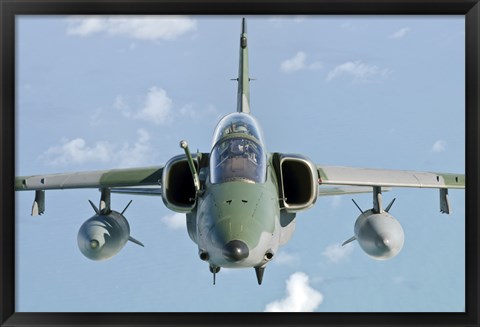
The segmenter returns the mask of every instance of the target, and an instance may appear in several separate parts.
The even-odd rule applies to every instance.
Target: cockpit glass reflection
[[[214,135],[214,143],[210,159],[210,180],[213,184],[231,181],[243,181],[253,183],[264,183],[266,179],[266,154],[263,147],[262,135],[258,125],[252,117],[246,114],[240,113],[236,113],[224,117],[218,125]]]

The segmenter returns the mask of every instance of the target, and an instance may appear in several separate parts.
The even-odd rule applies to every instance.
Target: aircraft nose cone
[[[229,242],[223,247],[223,254],[226,259],[233,262],[240,261],[248,257],[249,253],[249,251],[248,246],[243,242],[238,240],[234,240]]]

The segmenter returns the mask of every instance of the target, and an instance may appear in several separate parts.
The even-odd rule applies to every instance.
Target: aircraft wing
[[[381,187],[401,187],[424,188],[433,188],[440,189],[440,212],[449,214],[451,212],[448,194],[448,189],[465,189],[465,175],[448,173],[424,172],[401,170],[390,170],[363,168],[356,168],[337,166],[317,166],[320,185],[337,185]]]
[[[163,166],[155,167],[119,169],[92,171],[65,173],[40,175],[30,176],[21,176],[15,178],[15,191],[29,190],[44,191],[44,190],[63,189],[94,188],[103,188],[122,187],[157,185],[161,184],[163,170]]]
[[[322,166],[318,165],[317,168],[320,179],[320,184],[325,185],[373,186],[390,187],[436,188],[441,189],[461,189],[465,188],[465,175],[461,174],[426,172],[399,170],[390,170],[363,168],[356,168],[337,166]]]
[[[34,216],[43,214],[45,210],[45,190],[90,188],[109,189],[117,187],[149,186],[156,185],[157,187],[162,183],[163,166],[154,167],[119,169],[92,171],[52,174],[37,175],[31,176],[21,176],[15,178],[15,191],[35,190],[35,198],[32,207],[31,215]]]

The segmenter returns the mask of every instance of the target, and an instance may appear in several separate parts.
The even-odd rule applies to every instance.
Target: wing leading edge
[[[386,170],[380,169],[358,168],[335,166],[317,166],[318,173],[320,180],[320,184],[327,185],[371,186],[426,188],[451,189],[461,189],[465,188],[465,175],[461,174],[427,172],[423,172],[402,170]]]
[[[43,190],[66,189],[89,188],[100,188],[123,187],[139,186],[160,185],[162,180],[163,166],[156,167],[121,169],[106,170],[52,174],[15,177],[15,191],[30,190]]]

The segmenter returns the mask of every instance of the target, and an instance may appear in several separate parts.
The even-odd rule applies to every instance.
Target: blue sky
[[[49,191],[46,195],[46,213],[40,217],[29,217],[33,193],[18,192],[16,208],[17,311],[263,311],[267,310],[332,312],[407,311],[465,311],[465,279],[465,202],[464,191],[450,191],[453,215],[440,214],[437,190],[396,189],[384,194],[384,201],[398,198],[390,212],[400,221],[406,234],[402,252],[390,261],[375,261],[366,256],[356,243],[343,248],[338,245],[353,235],[353,228],[358,212],[348,196],[319,198],[315,207],[298,215],[295,235],[266,268],[263,285],[258,287],[253,269],[221,270],[214,287],[208,265],[198,259],[197,248],[187,235],[183,216],[166,210],[160,198],[113,195],[112,208],[121,211],[131,198],[133,202],[126,213],[132,236],[144,242],[145,249],[130,243],[116,256],[106,262],[94,262],[83,257],[77,247],[77,232],[83,222],[94,214],[87,200],[99,202],[98,190]],[[17,17],[16,175],[160,165],[181,152],[177,142],[187,139],[193,151],[210,151],[212,132],[220,117],[236,110],[236,83],[229,80],[237,76],[241,16],[216,17],[203,16],[159,18],[23,16]],[[263,127],[268,151],[305,154],[318,164],[463,173],[465,164],[464,35],[464,16],[309,16],[289,17],[247,16],[251,78],[251,111]],[[371,208],[371,195],[354,195],[363,209]]]

